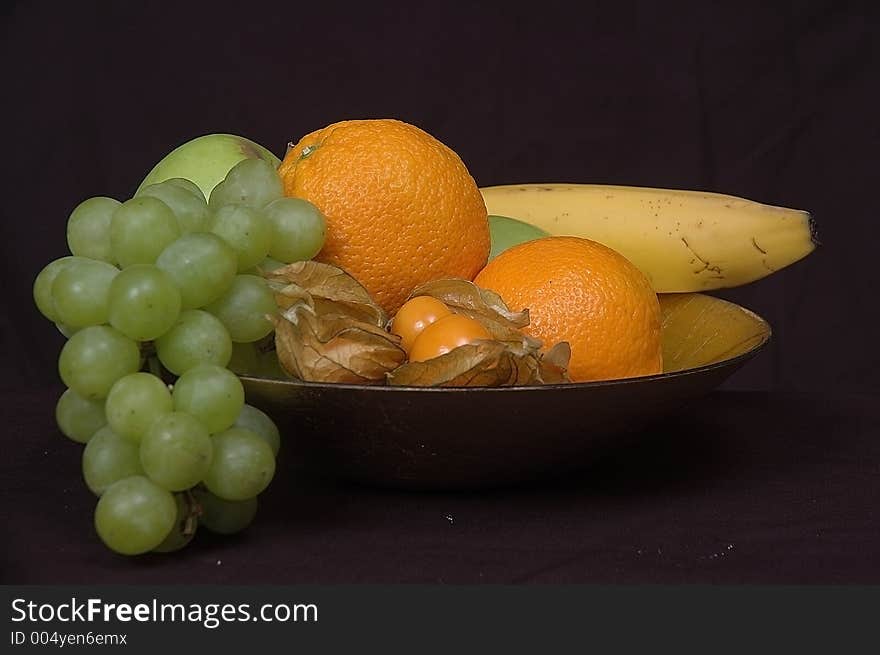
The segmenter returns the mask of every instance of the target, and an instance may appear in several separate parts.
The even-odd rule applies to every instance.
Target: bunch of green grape
[[[33,283],[36,307],[68,338],[59,355],[59,373],[67,388],[56,405],[56,421],[68,438],[84,444],[81,472],[89,489],[99,498],[94,517],[96,532],[110,549],[127,555],[178,550],[192,539],[198,525],[225,535],[244,529],[254,519],[258,498],[273,478],[281,435],[268,415],[245,403],[243,385],[235,373],[280,373],[274,353],[265,354],[256,344],[270,340],[273,327],[267,316],[278,312],[273,295],[261,274],[288,263],[312,258],[323,246],[325,223],[320,211],[304,200],[283,197],[281,182],[273,166],[261,160],[247,159],[236,165],[206,199],[197,185],[178,177],[144,188],[124,203],[105,197],[89,198],[74,209],[66,227],[71,254],[49,263]]]

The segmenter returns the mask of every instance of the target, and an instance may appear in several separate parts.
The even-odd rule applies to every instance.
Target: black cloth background
[[[291,449],[283,446],[275,479],[262,496],[256,521],[241,534],[223,538],[200,529],[193,543],[178,553],[130,558],[110,553],[100,542],[90,521],[95,499],[78,478],[77,445],[56,434],[49,411],[58,389],[11,393],[16,417],[0,437],[2,447],[0,524],[9,526],[0,553],[0,583],[59,584],[181,584],[204,583],[284,584],[391,583],[476,584],[480,583],[745,584],[880,584],[880,521],[877,513],[880,409],[876,394],[821,394],[798,392],[721,391],[601,457],[576,475],[506,488],[454,493],[417,493],[361,487],[329,480],[291,456]]]
[[[44,2],[3,2],[0,46],[3,140],[0,240],[3,429],[0,435],[0,520],[9,534],[0,559],[0,581],[30,582],[565,581],[654,582],[878,582],[878,406],[876,269],[880,72],[877,41],[880,13],[875,2],[705,2],[437,3],[264,3]],[[128,198],[151,166],[176,145],[207,132],[242,133],[282,155],[287,142],[335,120],[392,116],[416,124],[457,150],[480,185],[545,181],[593,182],[712,190],[814,212],[823,246],[804,261],[750,286],[719,293],[767,317],[776,335],[770,347],[693,412],[658,427],[654,446],[623,452],[573,482],[472,495],[408,494],[328,486],[282,466],[256,525],[239,539],[208,539],[167,564],[153,558],[132,561],[110,555],[100,546],[88,520],[94,501],[79,479],[76,446],[59,436],[50,414],[61,388],[55,365],[63,339],[33,308],[30,285],[43,264],[66,253],[65,222],[74,205],[92,195]]]

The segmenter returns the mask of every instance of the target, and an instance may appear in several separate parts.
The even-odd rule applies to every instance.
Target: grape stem
[[[145,341],[140,343],[141,356],[147,359],[157,356],[157,352],[153,341]]]
[[[163,380],[163,369],[160,362],[156,356],[152,356],[147,358],[147,365],[149,369],[150,373]]]
[[[145,341],[140,344],[141,355],[145,361],[144,369],[167,384],[172,384],[177,377],[165,369],[158,358],[154,341]]]
[[[197,519],[204,513],[201,505],[196,499],[190,489],[184,493],[184,497],[187,507],[187,511],[182,532],[186,538],[194,534],[197,524]]]

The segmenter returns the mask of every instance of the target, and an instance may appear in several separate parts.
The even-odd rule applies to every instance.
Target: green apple
[[[276,168],[280,165],[280,160],[266,148],[244,137],[228,134],[211,134],[196,138],[178,147],[162,159],[149,173],[138,188],[138,192],[146,186],[164,181],[171,178],[183,178],[195,182],[207,199],[215,186],[224,179],[229,170],[242,160],[256,158],[265,160]]]
[[[547,232],[539,228],[519,220],[507,217],[495,215],[488,215],[490,229],[491,247],[489,258],[490,261],[503,251],[518,244],[548,236]]]

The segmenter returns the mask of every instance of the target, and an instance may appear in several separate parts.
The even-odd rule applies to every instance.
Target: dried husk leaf
[[[265,275],[270,287],[274,291],[277,303],[282,310],[302,302],[306,303],[320,316],[331,314],[350,317],[359,321],[371,323],[379,327],[384,327],[388,319],[384,311],[374,302],[369,293],[360,283],[341,269],[331,265],[313,261],[291,263]]]
[[[571,350],[569,342],[559,342],[549,349],[539,355],[539,370],[540,376],[545,384],[554,384],[567,383],[571,381],[567,372],[571,356]]]
[[[512,384],[515,377],[510,361],[507,356],[508,350],[502,343],[495,341],[481,341],[458,347],[444,355],[421,362],[408,362],[388,374],[388,383],[393,386],[461,386],[501,386]]]
[[[340,268],[327,264],[315,261],[304,261],[289,264],[268,273],[266,278],[271,281],[279,281],[297,285],[313,295],[333,300],[371,305],[375,304],[368,291],[356,280]]]
[[[457,313],[478,319],[483,318],[488,319],[507,328],[518,329],[525,327],[529,324],[528,309],[516,313],[510,310],[498,294],[490,290],[484,289],[467,280],[454,278],[433,281],[420,286],[413,291],[409,298],[420,296],[431,296],[440,300]]]
[[[514,352],[538,352],[542,346],[542,342],[526,334],[521,331],[487,317],[479,314],[469,316],[479,322],[487,329],[493,339],[504,343],[514,349]]]
[[[567,361],[566,352],[571,353],[566,344],[559,344],[548,352],[554,354],[550,359],[536,351],[521,351],[503,342],[483,340],[459,347],[443,355],[426,361],[406,363],[388,374],[388,383],[393,386],[448,387],[493,387],[547,384],[569,382],[566,372]]]
[[[389,384],[396,386],[452,386],[463,387],[484,386],[488,387],[545,384],[568,382],[567,368],[570,357],[570,349],[567,343],[557,344],[545,353],[541,352],[542,342],[525,334],[520,330],[529,324],[528,311],[515,312],[509,309],[498,294],[482,288],[464,279],[444,279],[430,282],[415,289],[409,297],[430,296],[442,301],[455,312],[477,320],[485,327],[493,339],[459,347],[442,356],[422,362],[408,362],[387,375]]]
[[[361,322],[342,316],[317,316],[307,304],[300,304],[287,309],[281,317],[274,317],[276,350],[281,367],[292,376],[306,381],[365,384],[384,384],[386,373],[398,367],[405,361],[406,355],[396,342],[396,338],[370,323]]]
[[[291,264],[271,272],[266,277],[282,313],[272,319],[275,326],[275,344],[279,363],[289,375],[306,381],[366,384],[384,384],[386,374],[404,362],[407,354],[399,347],[399,338],[385,331],[387,316],[358,282],[338,267],[310,261]]]
[[[492,338],[524,351],[537,351],[541,349],[542,342],[523,333],[520,329],[529,325],[529,314],[527,309],[516,313],[509,309],[499,295],[490,290],[483,289],[468,280],[452,278],[433,281],[421,286],[414,290],[410,297],[428,295],[442,301],[455,312],[477,320],[488,330]]]
[[[439,280],[419,287],[412,295],[430,295],[441,300],[457,313],[474,318],[486,327],[493,339],[460,347],[444,355],[425,362],[405,363],[406,355],[400,346],[400,339],[385,330],[389,318],[359,283],[341,269],[317,262],[301,262],[277,269],[266,275],[281,310],[280,316],[271,317],[275,327],[275,346],[279,363],[287,374],[306,381],[363,384],[390,384],[398,386],[430,386],[487,387],[568,382],[566,371],[570,354],[567,344],[558,344],[545,353],[541,352],[541,342],[522,333],[519,328],[528,325],[528,312],[511,312],[497,294],[480,288],[465,280]]]

